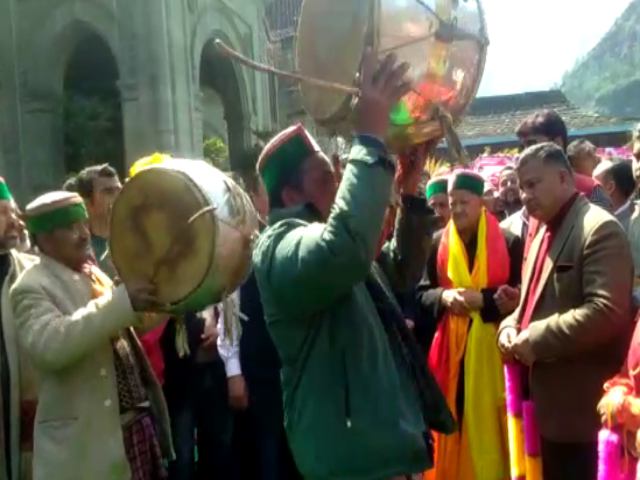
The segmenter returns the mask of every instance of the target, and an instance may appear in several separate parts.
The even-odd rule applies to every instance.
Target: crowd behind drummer
[[[635,388],[637,333],[627,353],[635,323],[634,288],[640,276],[640,210],[635,201],[640,143],[634,134],[634,161],[599,161],[590,142],[569,142],[565,123],[556,112],[542,111],[525,120],[517,132],[523,146],[518,163],[502,170],[490,204],[484,179],[471,171],[441,171],[420,188],[421,175],[435,142],[392,155],[383,143],[391,107],[409,88],[404,79],[407,68],[390,57],[379,66],[370,56],[364,60],[360,100],[355,112],[353,144],[347,160],[327,156],[302,124],[285,129],[263,148],[248,152],[257,168],[239,175],[264,225],[254,251],[253,272],[242,287],[222,303],[177,319],[163,313],[151,283],[121,283],[109,257],[110,211],[124,181],[108,164],[88,167],[55,191],[41,195],[19,210],[6,181],[0,179],[0,478],[61,480],[244,479],[414,479],[465,480],[504,479],[523,468],[507,423],[503,364],[521,369],[524,400],[534,406],[539,449],[524,451],[541,469],[533,479],[595,479],[598,468],[598,431],[603,427],[626,433],[629,459],[640,450],[640,393]],[[178,339],[184,326],[188,348]]]

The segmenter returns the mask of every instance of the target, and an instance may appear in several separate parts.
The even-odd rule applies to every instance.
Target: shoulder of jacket
[[[278,222],[264,230],[259,237],[256,243],[253,254],[254,262],[259,258],[272,251],[282,238],[288,233],[298,228],[310,225],[308,222],[297,219],[286,219]]]
[[[596,231],[600,231],[603,229],[611,229],[619,232],[621,236],[626,238],[625,232],[619,221],[609,212],[601,207],[589,203],[586,209],[584,209],[583,228],[586,236],[592,236]]]
[[[42,283],[47,281],[48,276],[46,269],[40,261],[40,259],[36,257],[34,261],[27,265],[19,274],[11,289],[11,291],[27,288],[38,288]]]
[[[14,250],[11,254],[12,258],[15,263],[23,268],[28,268],[36,264],[40,263],[40,257],[32,254],[20,252]]]

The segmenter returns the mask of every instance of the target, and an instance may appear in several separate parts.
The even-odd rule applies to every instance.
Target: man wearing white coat
[[[10,299],[17,323],[19,341],[38,376],[38,401],[35,418],[33,472],[35,480],[155,480],[165,478],[164,462],[173,455],[166,407],[161,390],[132,327],[143,327],[141,317],[136,313],[160,309],[153,287],[145,283],[115,286],[92,262],[88,215],[82,200],[76,193],[53,192],[35,199],[26,209],[26,224],[41,255],[40,262],[26,270],[11,289]]]
[[[17,278],[25,269],[36,261],[36,257],[18,252],[20,246],[22,225],[18,217],[18,211],[7,184],[4,179],[0,178],[0,367],[0,479],[25,480],[31,479],[32,423],[36,397],[35,378],[18,347],[15,321],[9,302],[9,290]]]

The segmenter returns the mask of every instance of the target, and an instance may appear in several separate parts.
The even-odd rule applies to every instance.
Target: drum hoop
[[[130,178],[126,184],[133,184],[140,181],[140,178],[144,178],[145,173],[158,169],[162,169],[172,174],[178,174],[181,178],[186,179],[190,189],[195,192],[195,196],[205,204],[211,204],[210,199],[206,197],[198,185],[186,173],[176,169],[164,168],[162,165],[147,169],[140,172],[134,177]],[[204,283],[208,277],[210,272],[213,267],[215,248],[211,248],[209,252],[207,262],[209,266],[202,277],[191,291],[193,292],[200,288]],[[213,212],[207,212],[201,216],[212,215],[214,234],[214,240],[217,240],[219,232],[218,220]],[[188,299],[190,294],[170,303],[171,307],[176,306],[182,303]],[[117,249],[114,250],[113,237],[109,239],[109,248],[112,258],[115,257],[114,253]],[[114,211],[118,203],[123,197],[118,195],[112,207]]]
[[[350,105],[355,95],[344,94],[344,98],[340,103],[336,102],[336,108],[332,113],[322,117],[318,116],[316,112],[309,112],[307,101],[304,92],[304,88],[314,88],[303,84],[300,87],[300,94],[302,98],[302,103],[305,109],[314,119],[319,124],[330,124],[347,119],[349,115],[343,111],[350,107]],[[303,38],[303,18],[306,18],[305,14],[307,11],[306,7],[312,0],[303,0],[300,12],[296,34],[298,39]],[[367,27],[362,33],[362,38],[357,40],[362,43],[362,49],[358,65],[361,61],[362,55],[366,47],[369,43],[367,39],[372,26],[370,17]],[[301,42],[298,40],[296,48],[296,69],[300,70],[301,46]],[[359,67],[356,65],[354,73],[354,80]],[[375,0],[375,4],[379,3],[379,0]],[[303,74],[308,73],[300,71]]]

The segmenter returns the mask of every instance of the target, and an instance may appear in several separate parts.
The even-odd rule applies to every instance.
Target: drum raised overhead
[[[126,183],[113,208],[110,246],[113,262],[123,281],[143,279],[152,281],[157,287],[159,301],[169,305],[171,313],[197,312],[209,305],[216,303],[239,287],[250,271],[252,243],[258,229],[257,215],[248,197],[237,184],[221,172],[203,161],[174,159],[140,172]]]
[[[357,75],[365,48],[370,45],[381,57],[394,51],[400,62],[408,62],[411,67],[409,74],[415,89],[402,99],[391,115],[391,130],[387,139],[391,147],[396,149],[429,140],[443,134],[434,109],[435,104],[452,116],[454,121],[459,120],[468,105],[475,96],[483,72],[488,42],[480,0],[304,0],[299,21],[297,45],[297,70],[302,75],[345,85],[356,85]],[[301,83],[301,90],[304,107],[317,122],[338,133],[350,123],[352,95],[322,88],[310,83]]]

